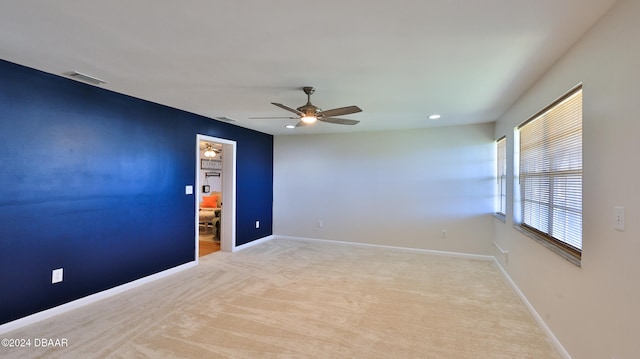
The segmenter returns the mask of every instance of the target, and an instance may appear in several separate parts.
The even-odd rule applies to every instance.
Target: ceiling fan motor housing
[[[317,116],[318,113],[322,111],[320,108],[315,106],[310,103],[308,103],[304,105],[296,109],[301,112],[306,116]]]
[[[304,93],[308,95],[307,103],[300,107],[296,109],[301,112],[306,116],[311,117],[317,117],[318,113],[322,111],[321,109],[311,104],[310,99],[311,93],[312,95],[315,91],[314,87],[306,86],[308,87],[303,87],[303,89]]]

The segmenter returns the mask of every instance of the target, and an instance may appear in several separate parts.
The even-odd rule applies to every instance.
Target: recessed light
[[[433,114],[428,117],[428,118],[433,120],[441,118],[441,115],[437,114]]]
[[[293,129],[297,126],[293,125],[289,124],[289,125],[284,126],[289,129]]]

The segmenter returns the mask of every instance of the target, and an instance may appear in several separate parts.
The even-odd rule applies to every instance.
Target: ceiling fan
[[[322,111],[319,107],[314,106],[310,101],[311,93],[312,95],[315,91],[314,87],[304,87],[302,88],[307,97],[307,103],[304,105],[295,109],[279,103],[271,102],[272,104],[297,115],[297,117],[253,117],[252,119],[282,118],[297,119],[301,120],[294,127],[303,127],[314,123],[318,121],[336,124],[347,125],[355,125],[361,121],[333,117],[361,112],[362,110],[357,106],[349,106]]]

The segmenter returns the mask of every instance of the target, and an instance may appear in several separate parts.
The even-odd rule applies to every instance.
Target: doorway
[[[196,142],[197,161],[196,166],[196,219],[196,241],[195,260],[199,259],[201,249],[210,252],[212,248],[231,253],[235,247],[235,243],[236,169],[236,142],[220,138],[203,135],[197,135]],[[215,244],[207,241],[215,240]],[[206,239],[203,243],[199,239]],[[200,244],[206,244],[203,248]]]
[[[198,215],[199,219],[198,238],[199,257],[207,255],[220,250],[220,220],[222,217],[222,161],[224,157],[222,144],[214,142],[199,141],[199,151],[201,158],[199,174],[199,182],[201,185],[197,187],[199,204]]]

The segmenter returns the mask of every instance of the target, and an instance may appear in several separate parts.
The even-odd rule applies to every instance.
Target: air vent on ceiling
[[[219,117],[215,117],[213,118],[220,121],[229,122],[235,122],[235,120],[231,118],[223,116]]]
[[[75,71],[70,71],[72,72],[64,73],[68,76],[78,80],[90,83],[96,85],[101,85],[106,83],[106,81],[104,81],[95,77],[88,75]]]

